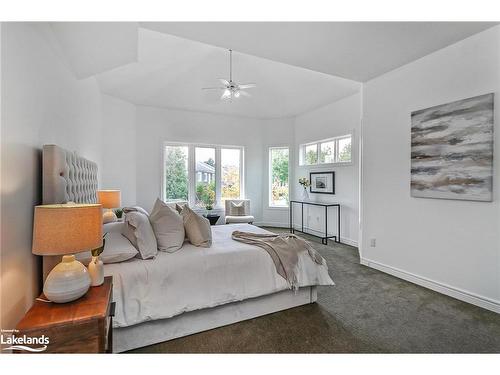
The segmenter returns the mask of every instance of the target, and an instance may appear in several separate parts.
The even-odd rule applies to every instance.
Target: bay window
[[[222,200],[243,198],[243,147],[214,145],[165,143],[163,150],[164,163],[162,167],[163,178],[162,197],[164,201],[188,201],[190,206],[200,208],[212,208],[222,205]]]

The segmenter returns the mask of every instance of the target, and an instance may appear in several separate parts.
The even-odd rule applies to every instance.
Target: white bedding
[[[158,252],[157,258],[148,260],[134,259],[120,263],[105,265],[105,274],[113,276],[113,295],[116,307],[113,327],[125,327],[147,321],[168,318],[189,311],[212,307],[223,304],[260,296],[288,289],[287,283],[276,271],[275,266],[267,252],[257,247],[232,240],[231,233],[235,230],[263,233],[267,231],[249,224],[226,225],[213,226],[213,243],[211,248],[196,247],[186,242],[180,250],[174,253]],[[315,264],[307,253],[303,252],[298,261],[298,278],[300,286],[323,285],[333,285],[326,266]]]

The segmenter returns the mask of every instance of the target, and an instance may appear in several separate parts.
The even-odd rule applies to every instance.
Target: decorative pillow
[[[181,215],[183,219],[184,226],[187,237],[190,243],[196,246],[206,247],[210,247],[212,243],[212,234],[209,220],[193,212],[186,204],[182,210]]]
[[[182,247],[185,237],[185,232],[182,218],[177,211],[159,199],[157,199],[149,218],[152,228],[157,240],[158,250],[165,251],[171,253],[175,252]]]
[[[245,214],[245,203],[246,202],[242,201],[237,203],[235,202],[230,202],[230,216],[244,216]]]
[[[105,244],[103,252],[100,254],[100,258],[103,262],[105,264],[122,262],[130,259],[136,256],[138,253],[137,249],[131,244],[131,242],[120,233],[110,232],[105,236]],[[92,258],[91,251],[81,253],[77,254],[76,253],[75,258],[87,266]]]
[[[157,241],[149,220],[148,216],[138,211],[132,211],[125,214],[125,222],[127,225],[123,234],[136,248],[139,252],[141,258],[144,259],[154,258],[157,254]]]

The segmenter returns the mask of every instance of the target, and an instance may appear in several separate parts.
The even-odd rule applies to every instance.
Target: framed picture
[[[494,93],[491,93],[416,111],[411,113],[411,196],[421,198],[453,199],[491,202],[493,198]]]
[[[310,193],[329,194],[335,194],[335,172],[331,171],[332,172],[310,172]]]

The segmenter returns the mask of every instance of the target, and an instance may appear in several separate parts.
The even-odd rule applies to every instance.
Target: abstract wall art
[[[494,94],[486,94],[441,105],[417,111],[411,113],[411,196],[416,197],[484,201],[492,201],[493,158],[494,98]]]

